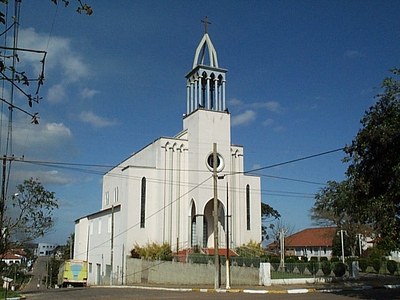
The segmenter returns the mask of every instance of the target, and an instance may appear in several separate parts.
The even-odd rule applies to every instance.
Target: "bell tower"
[[[196,50],[194,58],[192,70],[186,75],[187,83],[187,107],[186,114],[188,115],[200,108],[208,110],[217,111],[221,112],[226,111],[226,92],[225,94],[226,74],[227,70],[219,67],[217,53],[212,43],[207,31],[208,25],[209,24],[207,17],[202,21],[205,26],[205,32]]]

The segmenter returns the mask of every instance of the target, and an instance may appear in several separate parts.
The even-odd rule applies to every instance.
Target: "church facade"
[[[111,278],[111,283],[118,284],[124,283],[125,258],[136,244],[143,246],[149,243],[169,243],[173,252],[195,247],[199,249],[214,248],[214,196],[218,201],[218,248],[227,248],[227,235],[229,235],[229,248],[234,248],[251,241],[261,241],[261,186],[259,177],[246,175],[244,171],[244,147],[231,144],[231,117],[226,104],[226,76],[227,70],[219,67],[217,53],[206,31],[196,49],[192,69],[186,76],[187,83],[186,112],[183,118],[183,130],[173,137],[160,137],[123,161],[103,176],[102,199],[101,210],[76,220],[75,227],[74,259],[88,260],[88,284],[100,284],[104,278]]]

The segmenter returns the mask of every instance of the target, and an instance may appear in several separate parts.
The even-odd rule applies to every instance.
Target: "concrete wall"
[[[127,258],[126,265],[126,285],[141,284],[158,284],[181,285],[214,285],[215,268],[213,264],[196,264],[176,262],[154,261],[150,261],[138,259]],[[231,285],[259,285],[259,268],[247,267],[231,266]],[[225,267],[221,265],[221,285],[225,284],[226,272]]]

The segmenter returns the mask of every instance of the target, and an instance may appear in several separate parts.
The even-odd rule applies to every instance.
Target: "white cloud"
[[[13,171],[13,179],[17,182],[22,182],[27,179],[30,178],[38,179],[43,185],[51,184],[60,185],[67,185],[73,183],[74,179],[67,175],[55,170],[46,171],[30,170],[24,169],[26,170],[21,171],[15,170],[17,171]]]
[[[231,121],[232,126],[235,126],[247,124],[255,120],[256,116],[256,113],[252,110],[246,110],[246,111],[236,116],[232,117],[232,123]]]
[[[228,100],[228,105],[231,106],[241,106],[243,105],[243,101],[240,100],[236,98],[231,98],[233,99]]]
[[[252,104],[252,107],[257,108],[264,108],[268,110],[269,111],[273,112],[277,112],[281,111],[281,107],[279,102],[273,101],[269,101],[265,102],[257,102]]]
[[[20,47],[30,49],[45,51],[47,52],[45,63],[45,80],[50,78],[59,82],[49,89],[48,94],[49,100],[54,103],[61,102],[66,96],[67,87],[71,84],[79,81],[89,75],[90,71],[82,56],[74,50],[71,40],[67,38],[54,36],[50,36],[36,32],[34,28],[29,28],[25,29],[21,29],[19,34],[20,42]],[[43,58],[43,54],[19,51],[20,67],[27,71],[29,77],[37,77],[41,70],[42,65],[40,62]]]
[[[90,99],[94,97],[96,95],[100,93],[98,90],[91,89],[87,88],[84,88],[80,93],[81,98],[84,99]]]
[[[43,152],[45,150],[51,150],[48,148],[56,147],[61,145],[65,143],[72,138],[71,130],[62,123],[41,123],[38,125],[29,125],[29,123],[21,123],[20,126],[14,126],[13,135],[13,142],[16,147],[26,148],[28,144],[32,152],[36,147]]]
[[[364,57],[364,54],[363,54],[357,50],[346,50],[344,54],[344,57],[347,58],[357,58]]]
[[[265,119],[267,120],[263,121],[262,125],[266,127],[268,127],[273,126],[271,125],[275,122],[271,119]]]
[[[94,127],[99,128],[113,126],[117,123],[116,122],[96,115],[92,112],[91,112],[85,111],[87,112],[83,112],[79,115],[79,119],[83,122],[87,123]]]
[[[51,103],[59,103],[63,101],[66,97],[66,95],[65,86],[61,84],[57,84],[50,87],[47,92],[46,100]]]

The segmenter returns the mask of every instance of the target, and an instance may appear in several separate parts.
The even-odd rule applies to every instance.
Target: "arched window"
[[[145,214],[146,196],[146,179],[144,176],[141,181],[141,201],[140,220],[140,228],[145,228]]]
[[[248,185],[246,185],[246,216],[247,230],[250,230],[251,228],[250,223],[251,225],[250,210],[250,186]]]

